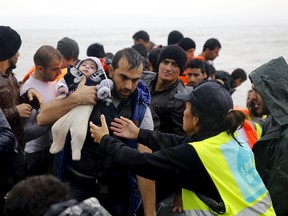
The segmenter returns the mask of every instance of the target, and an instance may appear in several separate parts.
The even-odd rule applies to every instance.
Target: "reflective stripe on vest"
[[[267,196],[263,198],[260,202],[256,203],[253,207],[253,209],[249,207],[238,213],[236,216],[248,216],[269,215],[275,215],[275,213],[273,210],[273,208],[270,208],[271,206],[271,200],[269,194],[267,194]],[[217,215],[216,213],[212,212],[209,210],[189,210],[185,211],[185,216],[213,216]],[[259,210],[259,212],[255,212],[255,208]],[[270,205],[266,205],[269,204],[270,204]]]
[[[226,211],[223,215],[237,215],[241,216],[260,215],[275,215],[268,192],[259,175],[255,167],[254,156],[247,142],[235,132],[236,139],[241,143],[241,146],[229,135],[225,132],[223,132],[218,135],[202,141],[189,143],[194,147],[202,162],[213,181],[224,203]],[[183,205],[185,211],[187,211],[187,215],[203,215],[208,216],[218,214],[213,212],[211,208],[198,198],[198,197],[194,192],[183,189],[182,191]]]

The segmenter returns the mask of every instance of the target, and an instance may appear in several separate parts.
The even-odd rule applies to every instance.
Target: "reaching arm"
[[[122,117],[120,118],[115,118],[113,123],[112,121],[111,124],[111,129],[116,136],[123,137],[129,139],[137,139],[138,142],[143,144],[147,146],[154,151],[157,150],[170,147],[183,143],[187,143],[187,137],[180,136],[173,134],[164,133],[157,131],[152,131],[148,130],[140,129],[130,120],[126,118]]]
[[[147,216],[156,216],[156,190],[155,181],[141,177],[142,176],[137,176],[138,184],[139,188],[143,203],[144,215]],[[139,143],[138,144],[137,150],[141,153],[148,152],[148,153],[152,153],[152,150],[145,146]]]
[[[95,105],[96,103],[96,86],[87,86],[85,85],[86,79],[84,75],[83,78],[79,84],[77,90],[71,94],[67,97],[53,100],[53,101],[46,103],[37,117],[37,123],[40,125],[50,125],[54,123],[61,117],[67,113],[72,109],[79,105]]]

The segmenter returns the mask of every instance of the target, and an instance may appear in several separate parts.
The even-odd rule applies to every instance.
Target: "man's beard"
[[[8,69],[12,70],[16,68],[16,64],[14,62],[13,63],[11,59],[9,59],[9,68]]]

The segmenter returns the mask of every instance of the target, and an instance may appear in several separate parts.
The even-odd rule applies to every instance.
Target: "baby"
[[[66,75],[56,83],[56,90],[59,95],[67,95],[75,91],[77,87],[83,76],[83,75],[87,77],[86,85],[96,85],[97,91],[97,98],[106,101],[107,106],[112,101],[111,92],[113,85],[113,80],[108,79],[99,59],[95,57],[88,57],[81,61],[74,67],[68,67],[68,71]],[[80,105],[73,109],[62,117],[57,121],[56,121],[52,127],[52,134],[53,142],[50,148],[50,153],[55,154],[62,150],[64,146],[66,137],[69,130],[71,134],[71,138],[72,160],[81,160],[81,150],[83,146],[86,137],[89,118],[93,108],[93,105]]]

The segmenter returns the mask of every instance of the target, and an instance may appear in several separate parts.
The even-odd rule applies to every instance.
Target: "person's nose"
[[[132,86],[133,84],[131,80],[126,80],[125,85],[125,89],[130,90],[132,89]]]
[[[257,98],[257,93],[253,90],[250,95],[250,100],[251,100],[255,101]]]
[[[166,70],[167,70],[171,71],[172,69],[172,63],[168,63],[166,66]]]

